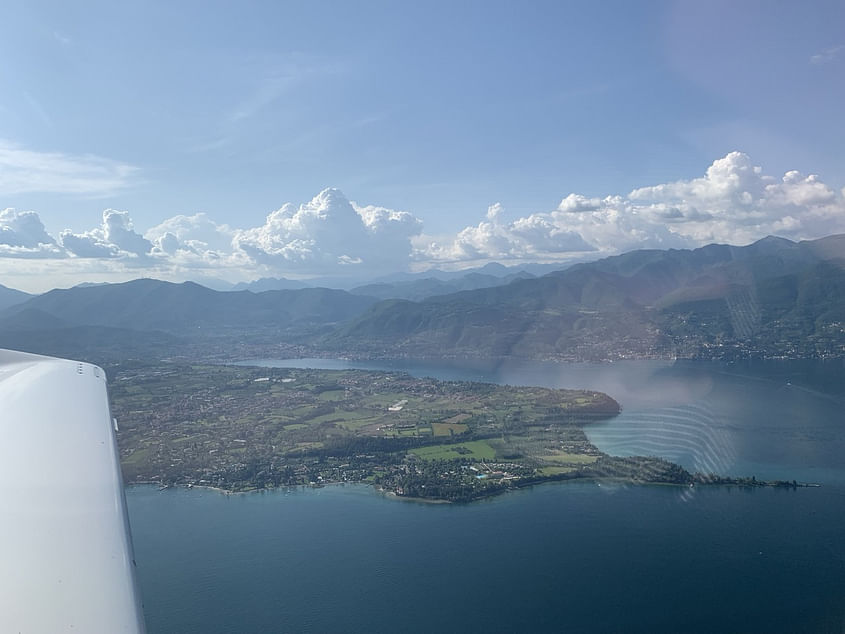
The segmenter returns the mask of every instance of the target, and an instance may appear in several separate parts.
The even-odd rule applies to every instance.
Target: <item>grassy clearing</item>
[[[337,401],[344,400],[346,396],[345,390],[331,390],[325,391],[320,393],[317,398],[322,401]]]
[[[351,417],[346,419],[336,424],[339,426],[353,432],[372,424],[378,420],[374,417],[361,414],[363,416],[355,418]]]
[[[546,463],[561,464],[572,464],[576,465],[593,464],[599,457],[594,455],[569,453],[564,451],[556,450],[550,453],[539,456],[539,459]]]
[[[337,412],[332,412],[323,415],[312,418],[308,421],[310,425],[320,425],[326,423],[336,423],[343,422],[343,417],[339,416]]]
[[[369,395],[364,401],[364,406],[371,407],[375,409],[386,409],[401,400],[406,400],[412,403],[416,403],[418,399],[411,399],[407,394],[396,392],[389,392],[391,393]]]
[[[495,458],[495,450],[485,440],[480,440],[463,443],[452,444],[417,448],[410,451],[424,460],[451,460],[463,458],[475,460],[491,460]]]
[[[145,463],[149,458],[151,454],[151,449],[146,447],[133,451],[130,455],[122,457],[122,461],[125,465],[134,466]]]
[[[468,431],[468,427],[466,424],[454,423],[431,423],[431,428],[432,432],[435,437],[459,435]]]
[[[294,445],[287,453],[294,453],[303,451],[309,449],[322,447],[324,443],[319,441],[313,442],[299,442]]]
[[[539,472],[543,475],[548,476],[552,476],[571,472],[576,469],[573,467],[550,466],[539,469]]]

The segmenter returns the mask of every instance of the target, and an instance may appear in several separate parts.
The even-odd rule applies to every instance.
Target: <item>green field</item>
[[[345,399],[345,390],[328,390],[320,393],[318,397],[320,400],[327,401],[337,401]]]
[[[495,450],[485,440],[479,440],[463,443],[442,445],[438,445],[413,449],[410,452],[425,460],[452,460],[461,458],[475,460],[493,460],[496,454]]]
[[[552,466],[548,467],[543,467],[538,470],[540,474],[547,476],[553,476],[571,472],[575,471],[575,467],[561,467]]]
[[[577,465],[594,463],[599,457],[595,455],[571,453],[559,450],[555,450],[537,457],[544,462],[556,464],[562,464]]]
[[[431,430],[434,436],[439,437],[443,436],[447,437],[456,436],[467,432],[469,428],[468,425],[459,423],[431,423]]]

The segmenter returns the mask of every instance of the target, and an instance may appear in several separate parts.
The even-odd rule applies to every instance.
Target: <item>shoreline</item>
[[[733,479],[725,478],[721,481],[684,483],[639,481],[624,478],[583,476],[585,477],[548,478],[520,483],[487,492],[467,500],[457,501],[432,497],[407,496],[398,494],[367,482],[327,482],[319,485],[303,484],[237,491],[233,491],[208,485],[181,484],[163,485],[158,482],[143,481],[125,484],[125,488],[139,486],[155,486],[161,491],[172,489],[205,489],[225,496],[254,494],[299,489],[315,489],[329,487],[341,487],[349,485],[367,488],[380,496],[394,500],[438,505],[443,504],[470,504],[511,492],[515,492],[537,486],[550,484],[579,483],[586,483],[635,486],[660,486],[686,489],[724,487],[739,487],[747,489],[765,488],[778,489],[823,488],[821,483],[794,482],[782,480],[762,481],[752,481],[745,479]]]

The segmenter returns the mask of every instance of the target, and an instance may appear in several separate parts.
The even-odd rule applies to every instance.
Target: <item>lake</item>
[[[335,486],[227,496],[212,491],[132,487],[126,490],[149,632],[423,632],[440,631],[845,632],[845,372],[842,362],[679,363],[642,361],[603,364],[412,362],[361,363],[335,360],[260,360],[250,364],[300,367],[389,369],[446,379],[596,389],[607,392],[624,406],[621,416],[587,429],[592,441],[608,453],[661,455],[698,470],[819,482],[823,487],[798,490],[609,485],[592,483],[547,484],[467,505],[420,504],[388,498],[365,486]]]

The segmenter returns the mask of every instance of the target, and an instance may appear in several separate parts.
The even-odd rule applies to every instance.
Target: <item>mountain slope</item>
[[[0,311],[1,311],[12,306],[21,304],[33,296],[28,293],[0,285]]]
[[[845,236],[833,236],[820,240],[796,243],[771,237],[745,247],[711,245],[695,250],[641,250],[577,266],[536,279],[521,280],[502,286],[433,297],[421,302],[381,302],[324,341],[327,348],[372,351],[388,354],[609,358],[632,356],[716,354],[720,348],[743,354],[774,354],[795,349],[796,337],[806,354],[845,353],[843,289]]]

